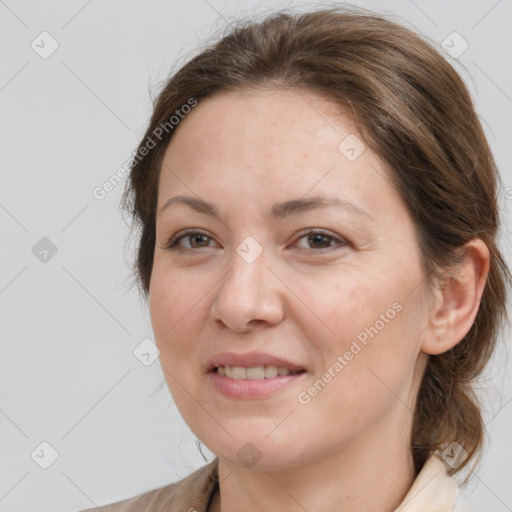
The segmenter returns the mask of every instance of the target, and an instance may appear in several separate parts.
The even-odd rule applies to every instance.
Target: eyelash
[[[189,230],[191,231],[186,231],[176,238],[176,236],[172,237],[168,242],[165,247],[168,250],[173,250],[194,251],[194,249],[183,248],[178,245],[181,240],[185,238],[190,237],[193,235],[202,235],[206,237],[211,240],[212,238],[206,233],[202,231],[198,230]],[[320,235],[328,238],[333,241],[337,241],[339,246],[341,247],[349,245],[345,240],[341,239],[330,234],[324,231],[320,230],[311,229],[311,230],[300,232],[299,240],[307,236],[313,236]],[[330,246],[325,248],[319,248],[322,249],[330,249],[335,246]],[[207,248],[206,246],[201,248]]]

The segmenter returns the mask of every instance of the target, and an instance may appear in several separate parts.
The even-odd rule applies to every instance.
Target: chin
[[[281,439],[271,439],[272,433],[268,438],[261,434],[252,436],[246,432],[237,436],[232,430],[233,438],[225,439],[229,436],[224,436],[223,442],[204,442],[211,452],[215,454],[219,459],[223,459],[236,466],[251,469],[263,471],[275,471],[284,470],[295,467],[300,464],[304,453],[300,453],[297,449],[299,442],[289,438],[287,443],[281,442]]]

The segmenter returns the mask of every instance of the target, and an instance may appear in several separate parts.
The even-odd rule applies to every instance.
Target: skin
[[[403,202],[389,182],[387,166],[367,147],[355,161],[349,161],[337,146],[351,133],[363,140],[351,118],[329,101],[309,91],[264,89],[242,92],[222,92],[200,103],[180,124],[165,154],[159,183],[154,262],[149,295],[151,319],[167,384],[183,417],[197,438],[219,457],[220,495],[216,495],[209,510],[227,512],[273,510],[284,512],[334,510],[388,512],[398,507],[416,476],[410,446],[414,402],[429,355],[444,352],[461,340],[473,324],[487,275],[489,254],[484,243],[477,239],[469,242],[462,268],[431,294],[427,293],[414,226]],[[204,370],[208,359],[221,352],[244,352],[256,349],[292,360],[308,369],[301,380],[265,398],[247,400],[228,398],[216,391]],[[299,402],[297,396],[316,382],[351,345],[356,336],[377,321],[396,302],[402,307],[307,405]],[[338,206],[323,207],[274,220],[267,216],[274,203],[327,193],[350,201],[366,211],[366,216]],[[160,212],[161,205],[176,195],[196,196],[219,207],[220,220],[177,203]],[[250,235],[264,250],[254,262],[248,264],[235,250]],[[250,441],[261,457],[252,468],[242,464],[236,453]],[[187,228],[199,228],[208,238],[190,236],[181,240],[174,251],[166,248],[167,241]],[[334,238],[309,238],[300,232],[307,228],[321,229]]]

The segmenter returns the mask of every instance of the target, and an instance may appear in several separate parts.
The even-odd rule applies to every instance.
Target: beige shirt
[[[212,462],[202,467],[180,481],[138,495],[134,497],[105,506],[101,506],[102,512],[207,512],[211,501],[218,488],[218,457]],[[445,464],[437,455],[431,455],[422,468],[396,512],[453,512],[459,491],[456,481],[447,475]],[[92,508],[80,512],[96,512],[98,508]]]

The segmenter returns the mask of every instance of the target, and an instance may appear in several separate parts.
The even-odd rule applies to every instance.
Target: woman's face
[[[181,122],[166,152],[159,185],[155,251],[149,298],[152,323],[166,380],[179,410],[195,435],[215,454],[236,464],[270,469],[285,468],[339,452],[409,444],[413,404],[427,358],[419,349],[428,325],[423,273],[413,224],[379,157],[361,143],[361,136],[348,117],[337,115],[333,104],[310,92],[264,90],[257,92],[221,93],[198,104]],[[292,367],[302,373],[276,376],[273,366]],[[211,371],[210,365],[235,367],[230,377]],[[243,358],[215,361],[221,353]],[[163,206],[175,196],[183,196],[187,199]],[[262,359],[242,359],[257,352]]]

